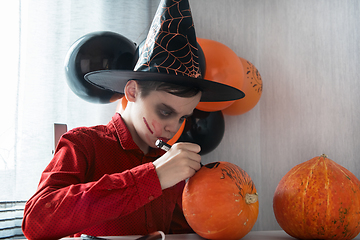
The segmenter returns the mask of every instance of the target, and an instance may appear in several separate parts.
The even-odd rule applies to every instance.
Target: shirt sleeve
[[[22,227],[24,235],[30,239],[55,239],[67,236],[78,232],[89,227],[102,222],[124,216],[136,210],[162,194],[161,186],[154,167],[152,163],[147,163],[119,173],[110,174],[106,174],[96,181],[87,182],[86,176],[89,172],[89,162],[86,151],[80,145],[73,142],[68,139],[63,138],[56,154],[51,162],[42,174],[38,189],[32,198],[26,203]]]
[[[170,233],[175,234],[181,234],[190,233],[194,233],[194,232],[187,222],[185,217],[183,213],[182,206],[182,195],[180,195],[180,196],[177,200],[175,208],[173,214],[173,216],[170,227]],[[183,181],[180,186],[181,186],[182,190],[184,188],[185,182]]]

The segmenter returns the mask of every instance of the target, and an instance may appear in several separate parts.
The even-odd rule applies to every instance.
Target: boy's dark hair
[[[188,86],[184,86],[165,82],[155,81],[136,81],[140,87],[142,97],[146,97],[152,91],[164,91],[177,96],[182,97],[192,97],[196,95],[200,92],[200,89],[198,88]]]

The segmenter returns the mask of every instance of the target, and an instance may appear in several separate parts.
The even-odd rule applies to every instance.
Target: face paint
[[[144,122],[151,134],[153,134],[153,132],[150,127],[145,118],[144,116],[143,119]]]
[[[162,125],[155,120],[152,121],[152,125],[153,127],[155,132],[155,136],[159,137],[162,136]]]

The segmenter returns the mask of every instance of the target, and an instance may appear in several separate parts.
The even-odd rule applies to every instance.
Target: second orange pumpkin
[[[328,159],[326,155],[321,155],[298,165],[291,169],[280,181],[276,189],[273,200],[273,206],[276,219],[285,232],[294,237],[300,239],[337,239],[348,240],[353,238],[359,234],[360,230],[360,181],[350,171],[333,161]]]

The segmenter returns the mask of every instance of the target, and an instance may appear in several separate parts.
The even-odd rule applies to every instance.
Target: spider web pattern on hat
[[[169,74],[186,76],[196,78],[202,78],[199,62],[198,51],[194,26],[192,20],[191,11],[187,1],[182,1],[168,0],[161,3],[155,15],[150,29],[145,42],[139,52],[139,59],[133,71],[141,71],[165,73]]]
[[[159,5],[151,26],[147,38],[137,47],[137,54],[136,65],[133,71],[129,70],[101,70],[88,73],[84,76],[86,80],[98,87],[120,93],[124,93],[124,88],[128,80],[147,81],[157,81],[198,88],[202,93],[200,101],[205,102],[209,102],[230,101],[242,98],[244,94],[241,90],[226,84],[210,80],[204,79],[201,72],[205,67],[205,58],[201,49],[196,40],[196,36],[190,8],[188,0],[162,0]],[[199,58],[198,52],[201,54]]]

